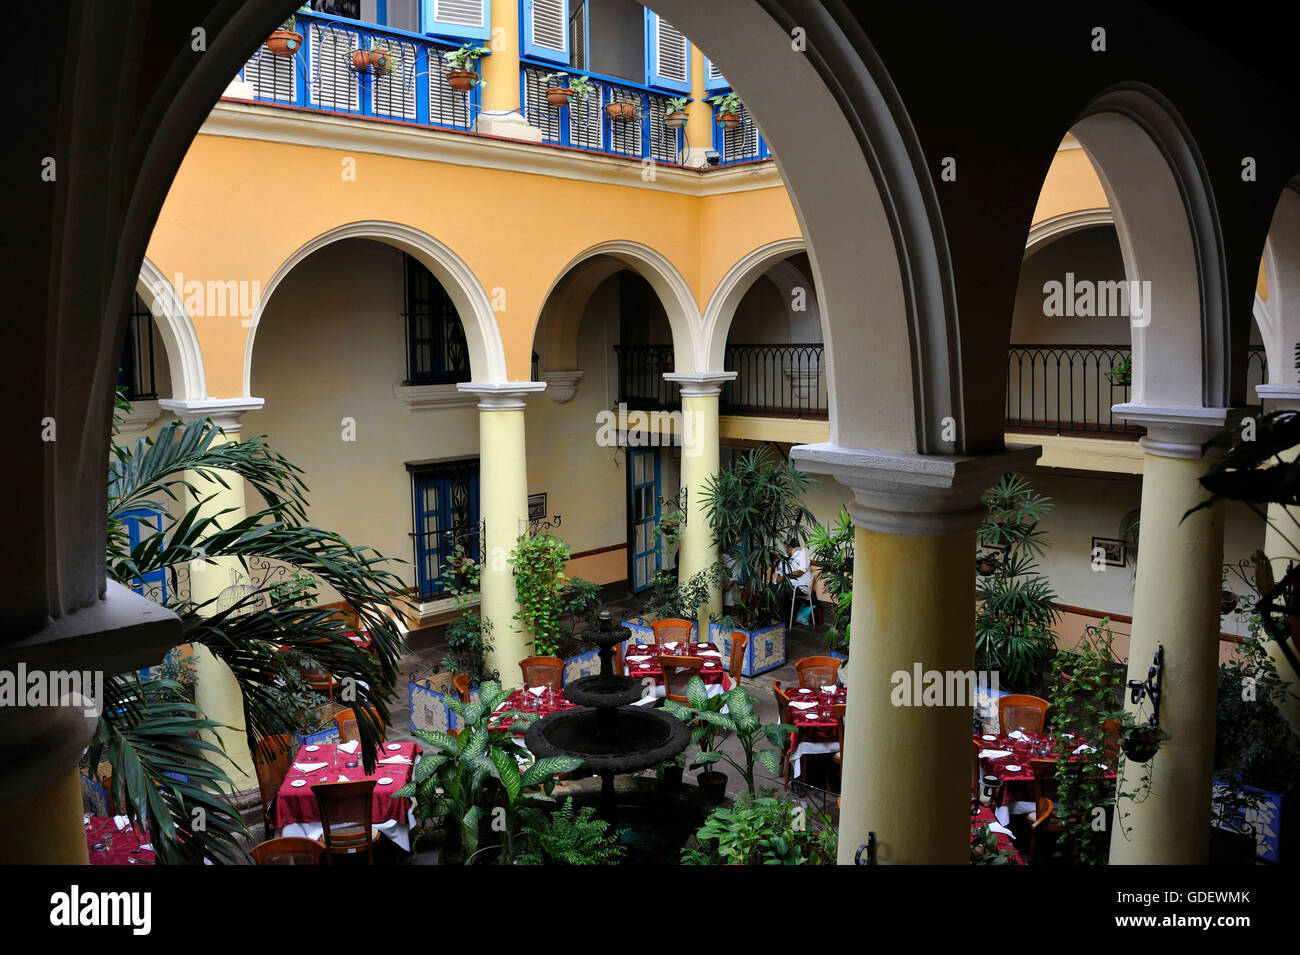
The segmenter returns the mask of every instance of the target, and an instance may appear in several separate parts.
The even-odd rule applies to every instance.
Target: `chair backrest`
[[[786,724],[790,724],[790,716],[789,697],[782,689],[779,681],[773,680],[772,687],[778,708],[780,722]]]
[[[998,707],[1000,732],[1005,735],[1018,729],[1026,733],[1041,733],[1044,729],[1046,713],[1050,704],[1046,700],[1029,695],[1019,694],[1009,694],[999,698]]]
[[[1120,756],[1120,744],[1121,722],[1115,719],[1104,721],[1101,748],[1103,754],[1112,768],[1116,767]]]
[[[838,742],[840,748],[839,752],[842,757],[844,752],[845,732],[845,725],[844,720],[847,707],[845,703],[833,704],[832,711],[837,723]]]
[[[264,810],[267,809],[287,774],[290,763],[296,751],[295,739],[287,733],[264,738],[258,742],[253,751],[252,757],[258,780]]]
[[[692,675],[698,674],[702,667],[703,659],[698,657],[666,655],[660,655],[659,662],[664,675],[666,691],[666,698],[683,704],[687,703],[686,687]]]
[[[460,701],[468,703],[470,700],[470,679],[468,674],[460,673],[454,676],[452,681],[454,689]]]
[[[838,658],[827,656],[808,656],[795,663],[798,674],[800,687],[815,688],[836,683],[838,678],[838,670],[841,662]]]
[[[525,687],[536,687],[545,686],[555,690],[561,690],[563,682],[564,661],[558,657],[550,656],[533,656],[522,659],[519,664],[521,669]]]
[[[350,708],[335,712],[333,719],[340,736],[339,743],[345,743],[355,740],[360,740],[360,736],[357,721],[356,712]],[[378,723],[379,719],[377,712],[371,708],[369,712],[373,722]]]
[[[656,643],[661,646],[665,644],[674,642],[685,643],[690,641],[693,622],[677,618],[666,618],[655,621],[651,624]]]
[[[265,841],[251,848],[249,852],[256,865],[320,865],[324,849],[320,842],[302,837],[282,837]]]
[[[749,635],[745,633],[732,631],[731,640],[731,648],[728,672],[733,684],[738,684],[741,678],[744,661]]]
[[[377,779],[371,778],[357,781],[325,783],[312,785],[323,827],[322,840],[327,851],[336,852],[350,852],[369,845],[372,837],[373,793]]]
[[[1034,777],[1034,796],[1036,802],[1046,798],[1053,800],[1057,797],[1057,783],[1056,779],[1057,761],[1053,759],[1034,758],[1030,759],[1030,767]]]

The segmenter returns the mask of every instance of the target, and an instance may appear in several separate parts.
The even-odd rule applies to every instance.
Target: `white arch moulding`
[[[155,264],[146,257],[143,261],[137,282],[136,289],[154,317],[168,358],[173,399],[202,400],[207,398],[205,370],[202,351],[194,325],[186,310],[179,292]]]
[[[1033,225],[1028,234],[1024,255],[1026,259],[1046,244],[1072,233],[1095,227],[1114,224],[1114,217],[1110,208],[1091,208],[1072,211],[1045,219]]]
[[[316,251],[344,239],[361,238],[379,241],[408,253],[425,265],[443,286],[460,316],[466,339],[473,382],[506,383],[508,379],[503,343],[489,297],[471,268],[451,249],[428,234],[409,226],[385,221],[359,221],[336,227],[306,242],[285,260],[266,283],[253,313],[246,340],[243,371],[243,397],[250,397],[253,353],[256,334],[263,312],[279,284],[294,267]]]
[[[751,251],[729,269],[711,295],[703,315],[703,333],[706,343],[705,364],[699,371],[719,371],[723,369],[726,343],[738,305],[757,280],[770,270],[792,256],[806,251],[806,245],[802,237],[793,237],[772,242]],[[831,384],[831,368],[834,363],[827,347],[828,389]],[[816,293],[809,298],[811,307],[816,308]],[[821,331],[825,342],[825,329]]]

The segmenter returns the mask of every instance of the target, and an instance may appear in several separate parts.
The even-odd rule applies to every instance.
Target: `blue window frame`
[[[423,264],[409,255],[405,255],[405,301],[403,315],[405,320],[407,345],[407,385],[443,384],[470,381],[470,367],[467,343],[459,315],[444,288]]]
[[[662,565],[662,556],[658,543],[658,526],[660,518],[661,476],[660,448],[641,449],[627,448],[626,455],[628,481],[629,563],[629,576],[634,594],[652,587],[656,575]]]
[[[142,508],[124,512],[119,516],[129,538],[130,549],[134,550],[139,544],[142,538],[147,538],[159,530],[160,516],[147,509]],[[132,582],[131,587],[136,592],[146,596],[160,604],[166,601],[168,594],[165,568],[146,573]]]
[[[520,21],[523,55],[566,65],[570,64],[569,23],[569,0],[521,0]]]
[[[479,518],[479,459],[475,457],[439,461],[410,463],[406,464],[412,483],[413,533],[417,594],[422,599],[430,599],[444,593],[458,582],[454,570],[446,565],[459,545],[467,556],[479,561],[482,545]]]
[[[689,41],[677,30],[647,8],[644,12],[645,23],[646,86],[689,94],[691,78],[691,49]]]
[[[730,84],[709,58],[705,58],[705,90],[710,93],[721,93],[731,89]]]
[[[491,32],[490,0],[422,0],[420,7],[420,22],[421,32],[427,35],[452,38],[462,41],[478,40],[485,41],[489,39]],[[513,2],[513,0],[500,0],[500,2]]]

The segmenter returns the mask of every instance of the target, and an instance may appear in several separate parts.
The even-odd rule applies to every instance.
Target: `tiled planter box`
[[[299,746],[335,743],[339,742],[339,735],[337,727],[331,725],[313,734],[294,734]],[[330,719],[337,713],[348,708],[332,702],[316,708],[323,720]]]
[[[409,683],[409,717],[411,729],[441,732],[459,731],[464,723],[447,705],[447,700],[456,698],[451,682],[451,674],[443,673]],[[478,693],[475,685],[470,692],[471,699],[477,699]]]
[[[1279,862],[1283,824],[1284,795],[1244,785],[1235,787],[1254,802],[1254,806],[1244,807],[1238,816],[1252,827],[1256,838],[1256,860],[1272,863]],[[1225,787],[1224,782],[1216,781],[1213,787],[1213,796],[1216,803]],[[1225,830],[1232,828],[1224,825]]]
[[[753,631],[745,631],[737,628],[735,632],[748,633],[749,640],[746,646],[741,672],[743,676],[752,677],[784,665],[786,649],[786,624],[778,623],[771,626]],[[730,659],[732,631],[727,630],[720,624],[711,621],[709,631],[711,641],[721,648],[724,662]]]
[[[599,650],[592,650],[566,659],[563,675],[563,682],[565,686],[574,681],[584,677],[598,675],[600,670]]]

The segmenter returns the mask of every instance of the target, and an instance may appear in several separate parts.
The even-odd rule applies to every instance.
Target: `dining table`
[[[89,859],[91,865],[122,865],[137,864],[154,865],[156,857],[150,840],[142,830],[132,827],[127,815],[109,816],[97,816],[86,814],[84,820]]]
[[[421,754],[420,746],[413,742],[381,742],[374,772],[367,774],[362,764],[359,741],[346,744],[323,743],[305,745],[299,748],[277,792],[272,810],[272,824],[278,836],[300,836],[319,841],[324,831],[312,786],[317,783],[376,780],[372,801],[372,828],[405,850],[410,848],[410,831],[414,824],[413,800],[395,794],[410,781]]]
[[[989,774],[997,778],[994,812],[1002,826],[1009,825],[1010,816],[1036,811],[1033,789],[1034,777],[1031,761],[1035,759],[1059,760],[1060,756],[1055,738],[1049,733],[1028,733],[1015,729],[1009,734],[978,734],[973,737],[980,748],[978,753],[982,774]],[[1095,745],[1074,734],[1064,733],[1061,740],[1068,752],[1067,759],[1076,760],[1095,750]],[[1107,780],[1117,779],[1117,766],[1109,759],[1098,764]]]
[[[1025,865],[1025,861],[1015,846],[1011,832],[1004,825],[998,821],[992,808],[985,806],[979,806],[977,810],[971,817],[971,835],[973,843],[978,831],[984,826],[989,826],[994,834],[998,849],[1008,851],[1011,855],[1015,865]]]
[[[790,722],[793,727],[788,755],[792,777],[799,778],[802,769],[801,762],[805,756],[839,753],[839,724],[832,708],[837,704],[845,704],[847,697],[847,689],[837,684],[815,688],[803,687],[790,689]]]
[[[666,687],[660,657],[666,655],[696,657],[703,661],[699,674],[705,685],[707,695],[713,697],[730,690],[732,685],[720,649],[714,643],[670,642],[661,645],[633,640],[624,644],[624,665],[626,675],[638,679],[649,690],[635,705],[645,705],[666,697]]]
[[[524,730],[510,728],[518,721],[518,717],[511,715],[514,710],[544,717],[558,711],[572,708],[576,706],[565,698],[562,690],[545,686],[515,689],[505,700],[498,704],[488,722],[489,730],[512,733],[517,736],[523,736]]]

